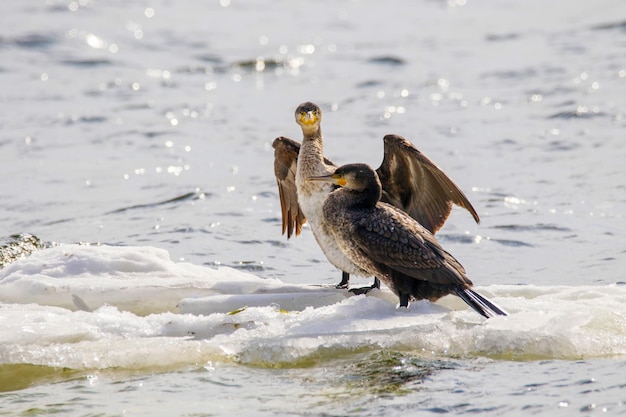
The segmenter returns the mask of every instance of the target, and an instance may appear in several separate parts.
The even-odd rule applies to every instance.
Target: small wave
[[[201,55],[196,58],[207,65],[192,65],[176,69],[178,73],[195,74],[226,73],[233,70],[238,70],[254,72],[276,71],[282,68],[287,69],[294,69],[300,67],[302,64],[301,60],[295,59],[261,58],[238,60],[229,64],[219,57],[214,55]]]
[[[211,193],[207,193],[196,191],[180,195],[170,199],[153,203],[140,204],[121,208],[105,213],[108,214],[113,214],[122,213],[127,211],[134,210],[150,208],[155,208],[160,206],[169,205],[181,202],[192,200],[197,200],[202,199],[208,197],[212,195]]]
[[[390,56],[376,56],[378,57],[373,57],[369,59],[368,58],[368,63],[384,65],[397,66],[405,65],[406,61],[403,59],[398,57]]]
[[[290,60],[257,58],[258,59],[246,60],[238,61],[232,64],[232,67],[250,71],[261,72],[269,70],[274,70],[278,68],[288,68],[293,67],[293,64]]]
[[[505,79],[518,80],[532,78],[537,77],[539,74],[538,70],[531,68],[525,68],[527,69],[522,69],[502,71],[497,71],[486,73],[482,77],[488,78]]]
[[[254,272],[264,271],[266,268],[263,262],[257,261],[238,261],[227,265],[235,269],[247,271]]]
[[[467,244],[474,244],[478,241],[485,239],[503,245],[507,246],[522,247],[533,247],[532,243],[528,243],[520,240],[508,239],[504,239],[489,237],[485,237],[487,238],[466,234],[440,234],[436,237],[442,242],[451,242]]]
[[[498,42],[505,41],[516,40],[520,38],[520,35],[516,33],[504,33],[502,34],[488,34],[485,36],[485,40],[492,42]]]
[[[560,140],[554,140],[546,144],[545,147],[548,151],[559,151],[557,152],[566,151],[570,151],[578,149],[583,145],[572,141]]]
[[[61,61],[61,64],[66,65],[77,67],[92,68],[106,66],[111,65],[113,62],[107,59],[66,59]]]
[[[360,82],[356,84],[357,89],[358,88],[365,88],[378,87],[383,84],[384,84],[384,82],[380,80],[365,80],[367,81]]]
[[[216,66],[224,65],[224,60],[220,57],[216,55],[212,54],[202,54],[204,55],[200,55],[196,58],[203,62],[206,62],[212,64]]]
[[[595,25],[590,28],[593,30],[603,31],[606,30],[619,30],[626,31],[626,21],[619,21],[617,22],[613,22]]]
[[[602,117],[606,117],[606,114],[596,109],[579,108],[571,111],[566,111],[558,112],[554,114],[547,116],[548,119],[563,119],[567,120],[572,119],[588,119]]]
[[[529,243],[518,240],[508,239],[504,239],[490,238],[489,240],[500,244],[505,246],[516,247],[532,247],[535,246]]]
[[[102,116],[86,116],[82,115],[84,116],[76,116],[78,117],[72,116],[68,117],[65,122],[66,125],[73,125],[79,123],[85,123],[89,124],[94,123],[102,123],[106,122],[109,118]]]
[[[12,39],[6,40],[2,43],[11,43],[21,48],[28,49],[46,49],[57,43],[57,39],[55,36],[43,34],[35,34],[31,34],[17,37]]]
[[[494,229],[502,229],[507,230],[524,232],[533,231],[550,231],[570,233],[573,232],[571,228],[564,227],[553,224],[538,223],[533,225],[522,225],[518,224],[500,225],[493,226]]]

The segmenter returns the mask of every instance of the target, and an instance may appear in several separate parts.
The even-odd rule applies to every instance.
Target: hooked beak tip
[[[329,181],[331,177],[327,176],[316,176],[312,177],[308,177],[306,180],[308,182],[324,182]]]

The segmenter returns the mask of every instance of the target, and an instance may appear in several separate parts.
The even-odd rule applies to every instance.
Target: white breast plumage
[[[323,205],[329,193],[333,191],[334,187],[330,184],[314,183],[305,181],[309,177],[319,175],[324,175],[330,172],[321,162],[316,164],[305,157],[299,160],[296,175],[296,182],[299,204],[316,239],[324,254],[333,265],[339,269],[348,273],[356,275],[363,275],[363,271],[351,262],[343,253],[338,246],[334,236],[330,227],[324,224]]]

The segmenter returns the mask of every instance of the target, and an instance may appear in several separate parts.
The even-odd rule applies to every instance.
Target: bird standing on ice
[[[438,243],[433,234],[405,212],[389,204],[380,201],[382,189],[378,174],[366,164],[349,164],[338,168],[332,173],[307,178],[307,182],[313,184],[332,184],[340,187],[326,196],[323,204],[321,221],[332,235],[337,248],[355,267],[350,272],[357,275],[379,277],[399,298],[400,306],[407,307],[410,299],[418,300],[423,299],[434,301],[448,294],[454,294],[458,296],[477,312],[487,318],[498,315],[508,315],[505,311],[483,296],[471,289],[472,283],[462,265]]]

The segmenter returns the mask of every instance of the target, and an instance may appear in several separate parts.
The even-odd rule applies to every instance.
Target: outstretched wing
[[[306,219],[300,208],[298,203],[295,179],[297,159],[300,147],[299,143],[291,139],[284,137],[279,137],[274,140],[273,145],[275,151],[274,170],[279,192],[282,216],[282,235],[286,232],[289,239],[295,230],[296,235],[300,234],[303,225]]]
[[[306,221],[305,216],[300,207],[298,201],[296,184],[295,180],[298,154],[300,150],[300,143],[291,139],[284,137],[279,137],[274,140],[273,145],[275,151],[274,170],[278,186],[281,206],[282,218],[282,234],[286,233],[289,239],[295,231],[296,236],[300,234],[303,225]],[[324,157],[325,164],[335,166],[332,162]]]
[[[447,219],[452,209],[452,205],[455,204],[468,210],[478,224],[480,220],[477,213],[465,195],[453,181],[433,162],[416,148],[406,139],[398,135],[385,135],[384,140],[384,159],[377,172],[382,184],[383,190],[382,200],[395,206],[406,212],[433,234],[441,228]]]

